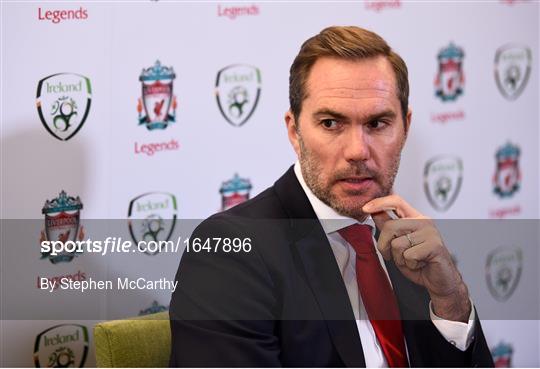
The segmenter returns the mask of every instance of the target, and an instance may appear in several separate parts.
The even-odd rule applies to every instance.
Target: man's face
[[[405,141],[411,117],[410,110],[404,125],[400,104],[396,91],[396,79],[390,63],[382,56],[358,61],[349,61],[326,57],[316,61],[311,70],[306,83],[306,97],[303,102],[301,113],[296,123],[290,110],[285,116],[289,138],[299,158],[303,176],[308,186],[318,198],[341,214],[357,219],[362,219],[366,216],[361,210],[362,206],[372,199],[390,194],[399,165],[401,151]]]

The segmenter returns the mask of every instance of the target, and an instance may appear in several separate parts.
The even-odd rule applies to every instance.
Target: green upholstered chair
[[[170,326],[168,312],[162,312],[144,316],[104,322],[94,325],[94,337],[97,367],[167,367],[169,362],[171,339]]]

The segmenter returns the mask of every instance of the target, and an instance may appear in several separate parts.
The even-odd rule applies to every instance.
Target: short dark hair
[[[403,118],[405,122],[408,109],[409,86],[407,66],[401,57],[393,51],[383,38],[373,32],[354,26],[332,26],[324,29],[318,34],[305,41],[290,68],[289,87],[289,93],[290,109],[297,123],[300,115],[303,101],[306,97],[306,82],[312,67],[319,58],[326,57],[331,57],[353,61],[381,56],[385,57],[391,65],[396,77],[397,96],[400,102]]]

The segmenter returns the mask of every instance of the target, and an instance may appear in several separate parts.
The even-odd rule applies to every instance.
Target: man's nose
[[[369,139],[368,135],[364,131],[362,126],[352,128],[347,134],[344,151],[344,155],[346,160],[351,162],[364,161],[368,159],[370,155],[369,146]]]

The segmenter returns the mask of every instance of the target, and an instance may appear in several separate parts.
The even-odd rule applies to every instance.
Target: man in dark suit
[[[401,367],[410,366],[493,366],[492,360],[467,288],[434,224],[391,191],[411,121],[411,112],[408,106],[408,79],[406,64],[377,34],[355,27],[330,27],[305,42],[291,67],[290,84],[290,109],[285,116],[289,139],[299,159],[274,185],[251,200],[207,219],[196,229],[184,254],[176,277],[179,283],[171,302],[172,366],[311,366]]]

